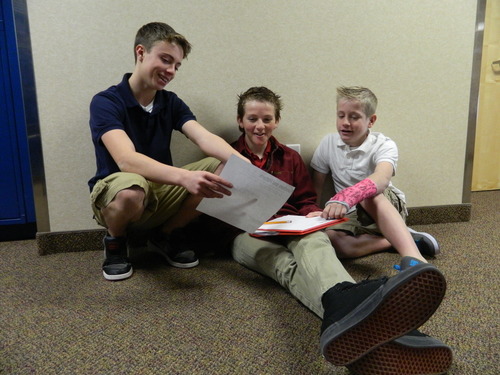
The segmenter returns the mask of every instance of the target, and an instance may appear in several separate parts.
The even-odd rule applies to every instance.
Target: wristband
[[[339,203],[346,206],[347,210],[354,206],[365,199],[369,198],[377,194],[377,186],[373,181],[367,178],[352,186],[342,190],[331,198],[326,204],[325,206],[332,203]]]

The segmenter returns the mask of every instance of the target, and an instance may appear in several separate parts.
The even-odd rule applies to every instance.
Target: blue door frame
[[[0,163],[0,240],[7,240],[29,238],[33,238],[36,232],[36,220],[30,159],[23,93],[17,41],[14,9],[12,1],[2,1],[0,9]]]

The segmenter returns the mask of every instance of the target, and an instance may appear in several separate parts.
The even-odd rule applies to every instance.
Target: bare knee
[[[145,193],[143,189],[137,186],[133,186],[133,187],[119,191],[113,200],[103,211],[111,211],[116,214],[120,213],[125,216],[133,219],[141,215],[144,209],[144,203]]]
[[[119,200],[124,205],[131,206],[131,207],[135,206],[137,207],[142,206],[144,201],[145,193],[143,189],[137,186],[133,186],[133,187],[119,191],[116,196],[114,200]]]
[[[380,209],[384,202],[383,203],[384,198],[386,200],[385,196],[383,194],[379,194],[372,197],[368,198],[364,200],[359,203],[363,208],[363,209],[371,215],[376,213],[378,209]]]

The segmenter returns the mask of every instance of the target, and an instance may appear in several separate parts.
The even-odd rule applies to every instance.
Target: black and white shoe
[[[127,255],[127,241],[125,237],[113,237],[109,235],[106,235],[103,240],[104,244],[104,249],[105,259],[102,268],[104,278],[111,281],[116,281],[128,278],[133,275],[133,269]]]
[[[439,306],[445,294],[446,288],[446,281],[441,272],[433,265],[426,263],[420,263],[408,268],[391,278],[386,277],[374,280],[366,280],[359,283],[344,282],[336,285],[327,291],[322,298],[323,307],[325,311],[321,331],[320,343],[321,351],[326,360],[338,366],[346,366],[354,362],[383,344],[396,339],[418,328],[429,319]]]
[[[148,250],[159,254],[164,257],[167,262],[172,266],[180,268],[192,268],[198,265],[199,261],[195,253],[189,245],[189,241],[182,229],[176,229],[169,235],[161,233],[157,233],[150,238],[148,242]]]

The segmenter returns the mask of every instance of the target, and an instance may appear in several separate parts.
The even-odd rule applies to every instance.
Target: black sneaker
[[[102,267],[104,279],[115,281],[126,279],[132,276],[133,270],[132,266],[127,256],[127,241],[125,237],[114,237],[107,235],[104,237],[105,259]]]
[[[352,363],[384,343],[391,341],[419,327],[429,319],[439,306],[445,294],[446,288],[445,278],[435,266],[426,263],[422,263],[411,267],[391,278],[384,278],[373,280],[366,280],[356,284],[348,282],[344,282],[336,285],[327,291],[321,299],[325,310],[321,333],[320,344],[322,353],[328,361],[338,366],[344,366]]]
[[[189,242],[182,229],[176,229],[168,236],[162,233],[158,233],[150,238],[148,242],[148,249],[163,256],[170,265],[180,268],[191,268],[198,265],[199,261],[194,251],[190,249]]]
[[[424,232],[418,232],[408,227],[408,229],[415,242],[417,247],[422,255],[425,255],[433,257],[440,253],[440,249],[439,245],[437,241],[433,236],[428,233]]]
[[[452,349],[439,340],[431,337],[416,330],[411,332],[395,340],[382,345],[353,363],[347,366],[350,371],[359,375],[382,375],[403,374],[410,375],[433,374],[442,374],[446,373],[452,363],[453,358]]]

